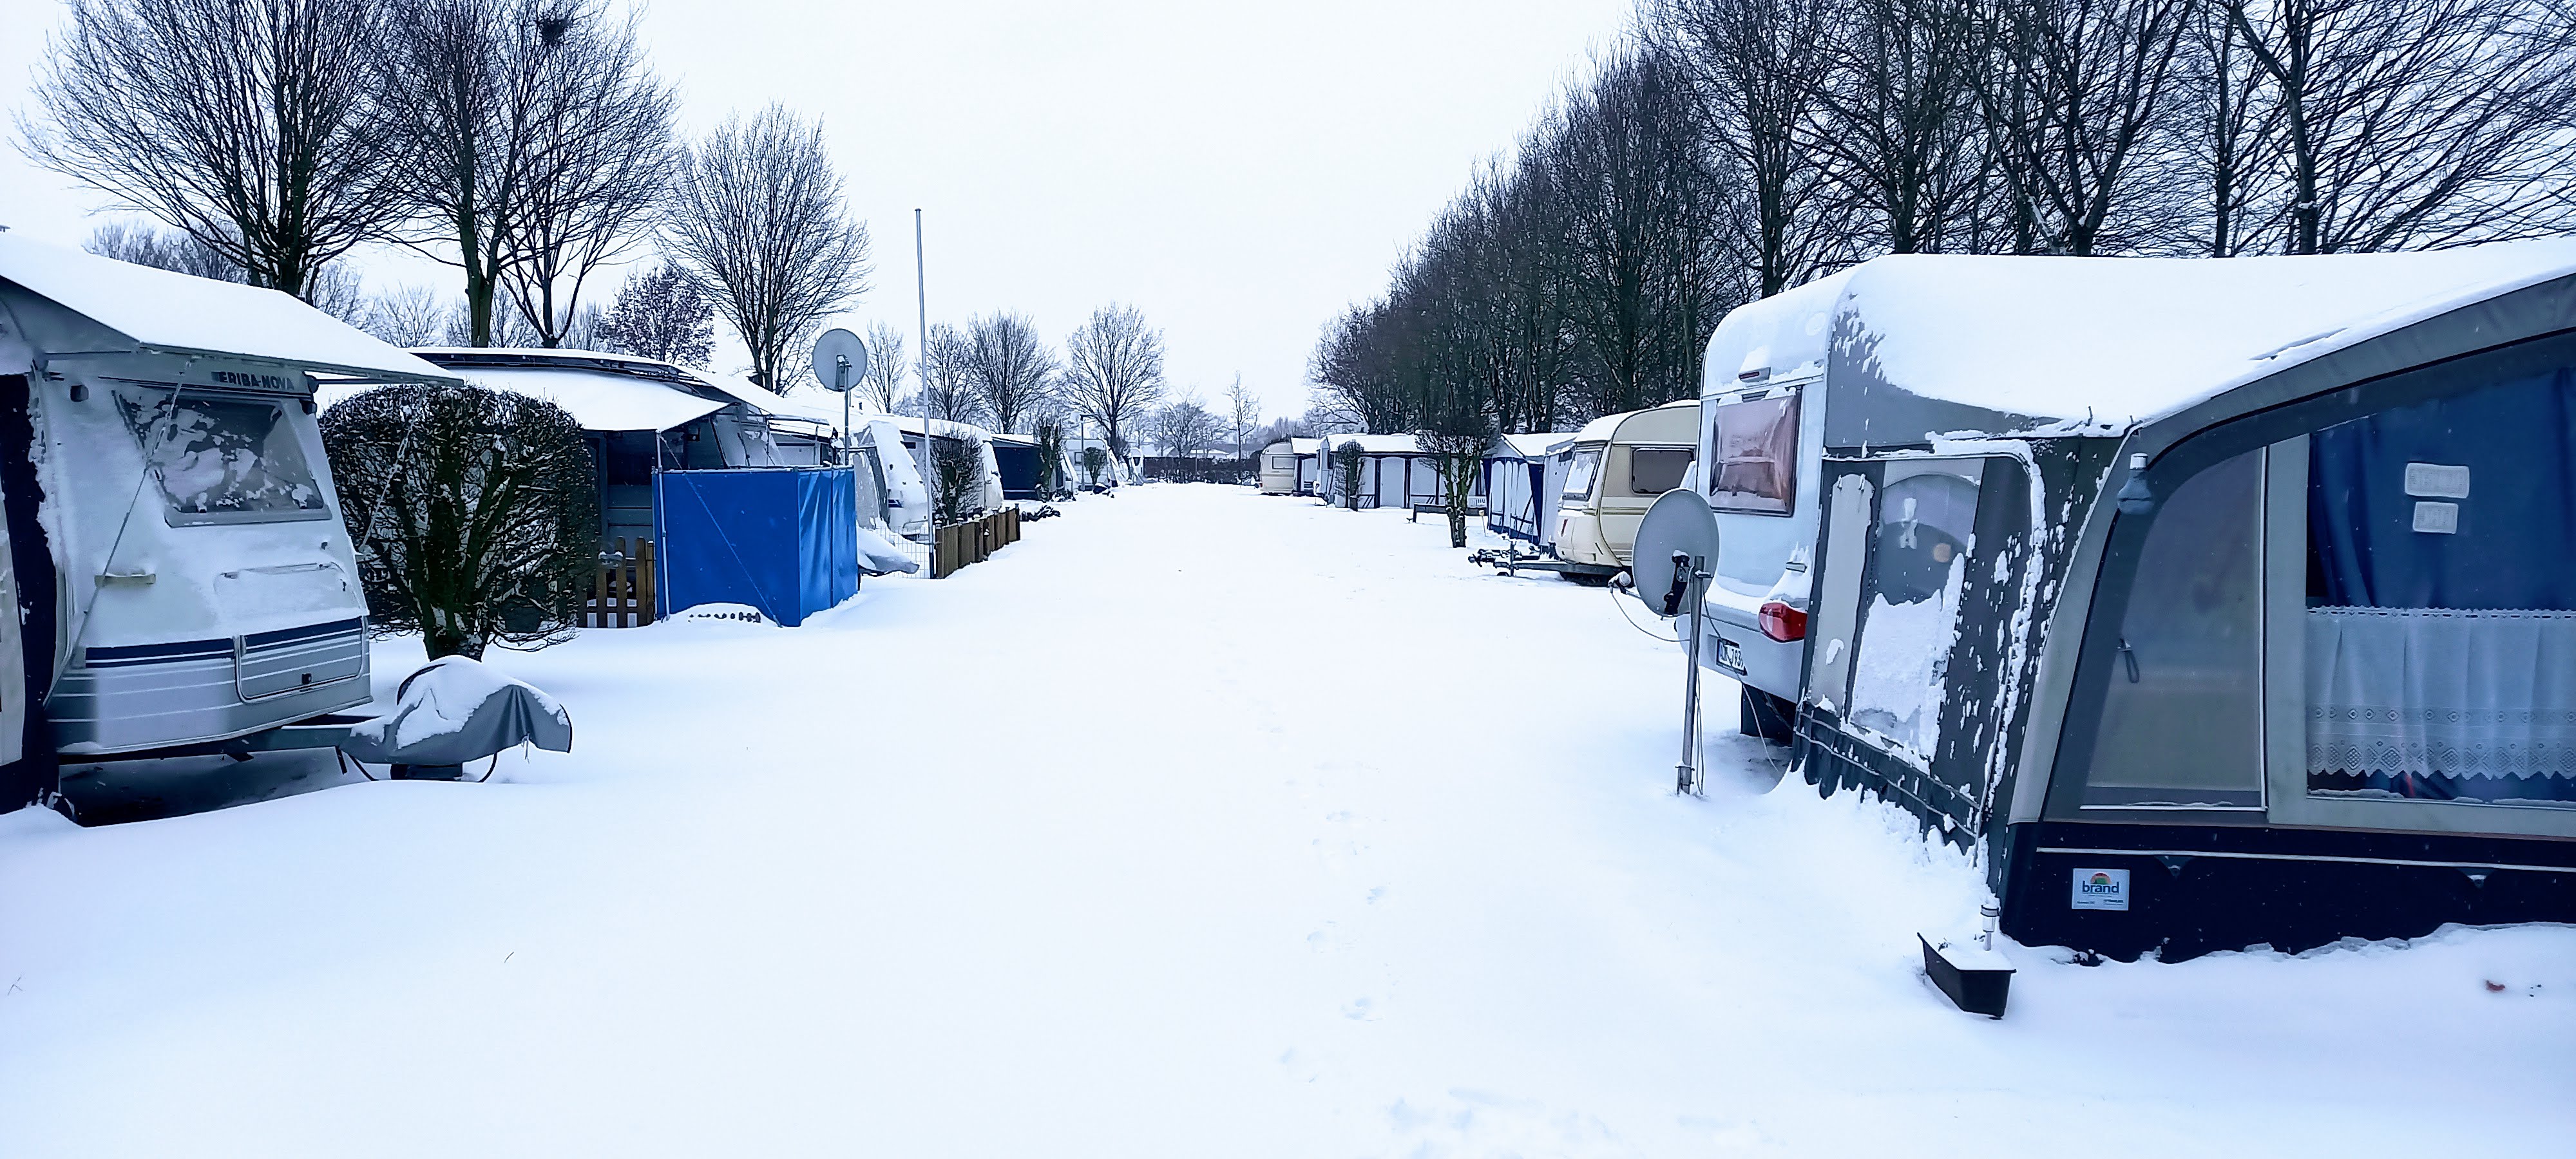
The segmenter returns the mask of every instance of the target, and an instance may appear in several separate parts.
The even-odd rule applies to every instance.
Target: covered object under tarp
[[[1488,529],[1547,549],[1554,542],[1556,508],[1571,459],[1568,451],[1577,436],[1573,432],[1499,435],[1484,458],[1484,485],[1487,497],[1486,520]]]
[[[797,626],[815,612],[835,606],[858,591],[860,565],[850,470],[842,467],[664,472],[654,477],[659,616],[710,602],[750,605],[781,625]]]
[[[1813,785],[1882,793],[1952,843],[1982,850],[2006,931],[2024,942],[2171,959],[2258,943],[2294,950],[2349,937],[2417,936],[2448,922],[2576,921],[2576,464],[2576,240],[2410,254],[2187,260],[1911,256],[1882,258],[1847,271],[1779,325],[1772,344],[1711,375],[1822,363],[1822,492],[1808,648],[1791,761]]]

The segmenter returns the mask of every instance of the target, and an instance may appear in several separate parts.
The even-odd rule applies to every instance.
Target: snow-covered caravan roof
[[[183,356],[231,357],[274,363],[357,381],[451,382],[454,378],[435,366],[337,320],[284,293],[141,266],[0,232],[0,280],[38,301],[4,302],[34,344],[50,355],[150,352]]]
[[[1597,418],[1586,424],[1574,437],[1575,442],[1610,442],[1614,441],[1692,443],[1698,438],[1697,399],[1687,399],[1639,410],[1615,413]],[[1632,428],[1629,423],[1644,420],[1639,426]]]
[[[2294,366],[2480,300],[2576,273],[2576,238],[2415,253],[2202,259],[2167,259],[1898,255],[1875,259],[1836,277],[1729,315],[1720,336],[1749,310],[1746,328],[1805,335],[1814,322],[1818,297],[1830,297],[1829,409],[1854,419],[1828,418],[1830,442],[1917,442],[1949,432],[2114,435]],[[1876,395],[1863,418],[1841,405],[1847,387]],[[1710,366],[1726,370],[1719,342],[1712,339]],[[1906,406],[1904,396],[1946,406]]]
[[[1810,377],[1823,372],[1831,340],[1832,316],[1847,283],[1862,266],[1832,274],[1730,310],[1713,333],[1705,353],[1703,395],[1743,387],[1758,387],[1765,383]]]
[[[1321,446],[1322,440],[1318,438],[1291,438],[1286,440],[1289,445],[1291,455],[1310,455],[1318,453]]]
[[[1422,454],[1415,435],[1346,434],[1325,437],[1320,441],[1323,453],[1330,453],[1345,444],[1357,443],[1364,454]]]

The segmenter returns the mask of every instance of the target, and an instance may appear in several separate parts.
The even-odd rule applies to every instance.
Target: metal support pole
[[[852,385],[848,382],[849,366],[845,356],[837,360],[835,371],[835,388],[843,400],[843,422],[840,433],[844,467],[850,471],[852,482],[850,490],[853,502],[852,516],[854,529],[859,513],[859,486],[855,468],[855,441],[851,426],[852,413],[850,396]]]
[[[937,499],[931,466],[930,424],[932,413],[927,381],[928,363],[928,346],[926,328],[926,268],[923,252],[922,209],[915,209],[916,239],[917,335],[919,348],[917,362],[918,390],[923,421],[919,456],[916,461],[917,472],[923,480],[926,505],[925,526],[929,533],[932,563],[924,572],[926,576],[936,567]]]
[[[1680,762],[1677,766],[1676,794],[1701,795],[1699,709],[1701,624],[1706,578],[1704,557],[1691,557],[1688,562],[1689,576],[1685,591],[1688,635],[1684,650],[1687,664],[1685,710]]]

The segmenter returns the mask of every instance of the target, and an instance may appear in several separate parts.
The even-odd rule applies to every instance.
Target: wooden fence
[[[580,621],[582,627],[612,628],[650,625],[654,621],[655,588],[654,568],[655,544],[651,539],[638,537],[631,555],[624,536],[609,541],[602,550],[590,600],[585,604]]]
[[[931,578],[943,578],[966,566],[988,559],[994,551],[1020,539],[1021,511],[1015,506],[1005,506],[975,519],[938,528],[935,534]]]

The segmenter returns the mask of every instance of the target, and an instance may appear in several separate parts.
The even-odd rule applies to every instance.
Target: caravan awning
[[[337,320],[284,293],[171,272],[101,257],[0,231],[0,278],[91,323],[79,329],[85,342],[98,342],[100,350],[54,349],[53,354],[150,352],[188,356],[231,357],[278,363],[360,382],[453,382],[454,375]]]
[[[473,367],[457,370],[468,383],[548,400],[568,411],[585,430],[600,432],[668,430],[717,411],[730,404],[700,397],[648,379],[606,372],[567,368],[561,369]]]

